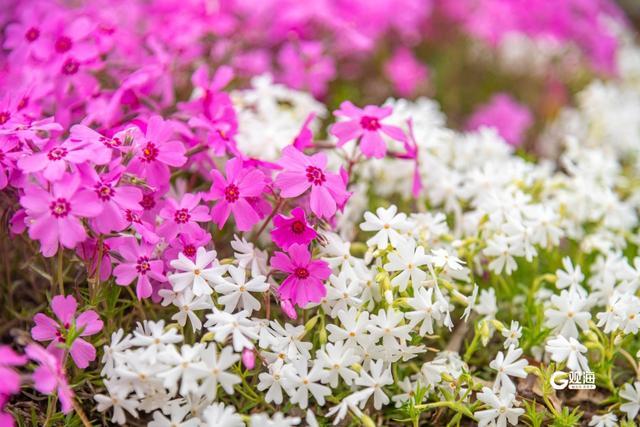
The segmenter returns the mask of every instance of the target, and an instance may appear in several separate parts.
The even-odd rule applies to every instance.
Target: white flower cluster
[[[582,93],[578,107],[561,115],[547,135],[562,135],[562,149],[557,159],[532,163],[515,154],[492,128],[464,134],[448,129],[434,101],[388,100],[395,110],[392,121],[416,137],[418,156],[415,166],[424,186],[414,204],[416,212],[407,215],[388,203],[371,211],[368,193],[407,204],[415,171],[404,161],[387,158],[361,164],[353,171],[361,178],[335,233],[320,229],[321,257],[332,269],[323,300],[305,308],[305,321],[285,322],[268,314],[277,284],[270,276],[267,253],[238,236],[232,243],[235,258],[218,262],[216,254],[200,248],[194,261],[182,255],[171,263],[176,272],[168,277],[173,288],[160,291],[164,306],[175,305],[174,325],[147,321],[130,334],[118,331],[105,349],[103,374],[108,395],[96,395],[101,412],[111,407],[114,422],[126,423],[126,414],[153,413],[152,425],[296,425],[301,419],[275,414],[238,415],[242,410],[218,399],[242,392],[261,404],[312,411],[339,424],[348,414],[366,418],[365,407],[428,405],[429,401],[449,401],[451,405],[477,402],[473,415],[480,425],[515,425],[525,410],[519,407],[517,381],[528,376],[525,348],[536,360],[578,371],[590,371],[589,349],[599,346],[599,334],[615,346],[640,329],[640,261],[628,247],[637,244],[639,198],[636,184],[640,173],[640,85],[624,78],[619,82],[592,84]],[[236,94],[239,103],[255,106],[240,114],[242,149],[273,147],[275,157],[280,147],[274,141],[291,141],[309,112],[324,113],[314,103],[257,80],[254,90]],[[485,346],[497,335],[502,349],[488,365],[495,373],[494,382],[472,390],[463,383],[479,371],[467,364],[479,341]],[[618,395],[626,401],[619,409],[633,420],[640,410],[640,382],[626,383]],[[610,425],[618,419],[614,414],[593,415],[590,425]],[[468,329],[476,333],[464,356],[459,353]],[[496,317],[503,306],[508,308],[508,327]],[[531,315],[520,308],[533,303],[541,308]],[[524,324],[531,342],[521,345]],[[305,423],[315,425],[315,415],[309,412]],[[264,135],[273,131],[274,140],[265,144]],[[497,295],[509,295],[508,306]],[[292,117],[282,120],[286,109]],[[580,254],[563,258],[562,253]]]

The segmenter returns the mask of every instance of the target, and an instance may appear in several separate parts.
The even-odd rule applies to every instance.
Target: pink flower
[[[329,81],[333,79],[335,75],[335,65],[332,57],[324,55],[322,43],[313,41],[311,42],[302,41],[294,43],[292,42],[285,44],[278,54],[278,62],[281,69],[280,80],[291,88],[308,90],[315,96],[321,96],[325,95]]]
[[[105,174],[99,176],[93,168],[86,168],[92,184],[86,186],[92,188],[102,206],[102,210],[100,214],[90,220],[90,224],[93,230],[103,234],[120,231],[128,227],[129,223],[126,218],[126,210],[142,210],[139,202],[142,198],[142,191],[136,187],[125,185],[118,185],[123,172],[122,168],[117,168]]]
[[[80,337],[90,336],[99,332],[103,327],[103,323],[96,312],[92,310],[85,311],[76,318],[77,303],[73,296],[58,295],[53,298],[51,302],[52,309],[59,321],[57,322],[43,313],[39,313],[34,316],[35,325],[31,330],[32,339],[43,342],[51,341],[47,349],[50,353],[58,355],[62,358],[62,346],[70,345],[70,354],[76,365],[80,368],[85,368],[96,358],[96,350],[91,344]]]
[[[241,231],[247,231],[260,220],[260,216],[254,207],[252,200],[260,197],[266,187],[266,179],[264,173],[256,168],[244,167],[241,159],[235,158],[228,161],[225,166],[226,178],[217,170],[212,170],[212,186],[205,198],[207,200],[218,200],[217,204],[211,209],[211,217],[220,229],[224,226],[231,212],[233,212],[237,228]]]
[[[293,244],[288,249],[288,253],[276,252],[271,260],[271,266],[275,269],[289,274],[287,278],[283,281],[278,291],[280,298],[288,300],[302,308],[310,302],[317,303],[326,295],[326,289],[323,283],[331,274],[331,270],[326,262],[321,260],[312,260],[310,253],[305,245]]]
[[[100,268],[100,274],[99,276],[100,280],[105,281],[111,276],[112,266],[110,252],[109,254],[110,248],[106,242],[102,242],[102,256],[101,260],[98,259],[100,253],[97,239],[92,239],[90,238],[78,245],[76,251],[79,257],[88,264],[88,274],[92,277],[94,276],[98,267]]]
[[[298,316],[296,311],[294,307],[288,299],[281,299],[280,304],[282,310],[285,315],[289,318],[293,320],[296,320]]]
[[[526,132],[533,123],[533,117],[529,109],[524,105],[519,103],[506,93],[500,93],[493,96],[489,102],[477,108],[466,124],[466,129],[470,130],[474,130],[483,126],[490,127],[494,127],[503,138],[512,146],[517,146],[522,143]]]
[[[305,245],[309,244],[317,235],[316,231],[307,224],[305,213],[302,208],[298,207],[291,211],[292,217],[286,217],[283,215],[278,215],[273,218],[274,227],[271,232],[272,239],[279,247],[286,250],[294,243]]]
[[[420,84],[424,83],[428,79],[429,73],[427,66],[419,62],[409,48],[402,47],[397,49],[389,60],[384,64],[384,71],[387,77],[392,83],[397,93],[405,98],[413,95]]]
[[[0,190],[4,189],[8,184],[12,173],[15,169],[15,160],[20,154],[20,143],[15,139],[2,138],[0,141]]]
[[[170,241],[180,234],[196,235],[201,229],[197,222],[206,222],[210,220],[209,209],[205,206],[199,204],[201,195],[185,194],[179,203],[171,198],[167,198],[165,207],[160,212],[160,216],[166,221],[158,228],[158,233],[165,238],[166,241]]]
[[[87,236],[85,229],[81,221],[82,217],[88,218],[97,216],[102,208],[94,193],[88,190],[80,190],[81,180],[77,174],[67,175],[51,185],[52,191],[48,192],[36,185],[28,185],[25,189],[25,193],[20,199],[20,203],[27,211],[28,216],[29,236],[40,241],[42,254],[47,257],[54,255],[57,251],[59,245],[68,248],[73,248],[79,243],[85,240]]]
[[[324,153],[318,153],[312,156],[307,156],[292,146],[288,146],[283,150],[281,159],[277,162],[284,170],[278,174],[275,180],[275,187],[281,190],[280,195],[285,198],[291,198],[299,196],[311,187],[310,200],[310,208],[317,216],[328,219],[334,215],[338,206],[342,206],[348,198],[345,181],[340,175],[326,172],[327,158]]]
[[[97,155],[104,152],[97,152],[85,144],[74,143],[70,141],[66,141],[60,144],[55,141],[52,141],[44,146],[42,150],[21,158],[18,162],[18,166],[23,172],[30,173],[42,171],[44,178],[50,181],[56,181],[60,179],[67,170],[69,164],[78,165],[83,164],[90,161],[95,164],[104,164],[109,161],[109,157],[105,156],[101,157]]]
[[[116,284],[123,286],[127,286],[137,279],[136,292],[138,299],[148,298],[152,293],[151,279],[161,282],[167,281],[162,271],[164,270],[163,262],[155,257],[154,252],[154,246],[144,243],[139,244],[134,237],[126,237],[118,239],[113,239],[112,245],[115,251],[120,254],[123,259],[121,263],[114,268],[113,272],[116,277]]]
[[[367,157],[383,158],[386,153],[387,147],[382,135],[382,133],[393,139],[402,142],[407,139],[403,132],[399,127],[382,123],[382,120],[391,115],[393,111],[391,107],[380,107],[369,105],[362,109],[355,106],[350,101],[345,101],[340,105],[340,109],[334,112],[335,117],[345,117],[347,120],[337,122],[332,125],[330,129],[330,133],[338,138],[338,146],[341,146],[350,141],[360,139],[360,148]]]
[[[252,370],[255,366],[255,354],[253,349],[248,348],[244,348],[242,352],[242,362],[246,369],[248,370]]]
[[[198,248],[206,246],[211,240],[211,233],[200,228],[199,231],[193,235],[181,234],[175,239],[169,242],[169,247],[164,251],[163,258],[168,266],[170,261],[178,258],[178,255],[181,253],[191,260],[195,260],[196,253]]]
[[[25,357],[19,355],[10,347],[6,345],[0,345],[0,396],[7,396],[19,392],[21,380],[19,373],[16,372],[12,367],[24,365],[27,361]]]
[[[38,363],[38,367],[34,371],[32,378],[34,382],[34,388],[39,392],[50,395],[56,392],[61,404],[63,413],[69,413],[73,406],[73,400],[74,394],[67,381],[63,365],[60,359],[37,344],[29,344],[25,350],[26,355],[32,360]]]
[[[169,166],[177,167],[181,166],[186,162],[185,149],[183,145],[180,141],[172,140],[173,128],[171,124],[165,121],[159,116],[152,116],[148,122],[144,140],[140,142],[134,158],[129,165],[129,171],[146,180],[149,184],[159,186],[166,185],[170,175]]]

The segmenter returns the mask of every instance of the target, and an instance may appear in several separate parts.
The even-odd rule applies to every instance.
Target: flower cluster
[[[360,425],[573,425],[584,422],[597,427],[636,422],[640,409],[640,51],[621,11],[607,0],[513,2],[482,0],[472,2],[404,0],[368,2],[177,2],[173,0],[51,3],[30,1],[10,3],[0,14],[3,42],[0,54],[0,206],[2,213],[2,296],[7,306],[0,350],[0,424],[138,425],[200,427]],[[493,57],[501,84],[517,76],[531,86],[482,94],[468,103],[465,94],[453,96],[465,114],[450,110],[451,98],[436,91],[441,104],[427,96],[431,72],[421,55],[434,55],[434,85],[454,73],[437,60],[441,47],[459,52],[463,66],[472,61],[481,71]],[[563,376],[591,378],[598,391],[584,394],[557,386]],[[522,59],[513,52],[544,52]]]

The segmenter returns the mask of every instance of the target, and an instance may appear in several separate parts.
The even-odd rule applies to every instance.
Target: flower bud
[[[289,318],[293,320],[297,320],[297,313],[295,309],[290,300],[286,299],[282,299],[280,303],[281,308],[285,315]]]
[[[242,362],[246,369],[251,370],[255,367],[255,355],[253,349],[248,348],[244,348],[242,352]]]

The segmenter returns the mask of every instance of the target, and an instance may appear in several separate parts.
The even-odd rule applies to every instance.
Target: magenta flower
[[[105,156],[101,157],[90,147],[68,141],[61,143],[52,141],[44,146],[42,150],[23,157],[18,162],[18,166],[23,172],[30,173],[42,171],[44,178],[50,181],[56,181],[60,179],[67,170],[69,164],[80,165],[90,161],[96,164],[104,164],[108,162],[109,158]]]
[[[244,167],[241,159],[235,158],[228,161],[225,166],[226,178],[217,170],[212,170],[212,186],[204,200],[218,200],[217,204],[211,209],[211,217],[220,229],[224,226],[231,212],[233,213],[237,227],[240,231],[248,231],[262,218],[254,206],[253,199],[259,198],[264,191],[266,184],[265,174],[257,168]]]
[[[0,345],[0,396],[8,396],[19,392],[21,380],[20,375],[13,368],[16,366],[21,366],[25,364],[27,360],[24,356],[19,355],[10,347],[6,345]]]
[[[317,235],[316,231],[307,223],[305,213],[302,208],[298,207],[291,211],[291,217],[287,217],[283,215],[278,215],[273,218],[274,227],[271,232],[272,239],[279,247],[286,250],[293,244],[308,245]]]
[[[139,244],[134,237],[126,237],[119,239],[114,239],[113,249],[122,256],[123,261],[114,268],[113,272],[116,277],[116,284],[123,286],[127,286],[137,279],[136,292],[138,299],[148,298],[152,293],[151,279],[161,282],[167,281],[163,274],[164,266],[162,260],[156,259],[154,252],[154,246],[144,243]]]
[[[85,189],[80,190],[81,180],[77,174],[67,175],[51,185],[52,191],[48,192],[36,185],[28,185],[25,189],[25,193],[20,199],[20,203],[27,211],[28,216],[29,236],[40,241],[42,254],[47,257],[54,255],[57,251],[59,245],[68,248],[73,248],[79,243],[85,240],[87,235],[81,219],[95,217],[101,212],[102,207],[93,192]]]
[[[173,128],[171,124],[165,121],[159,116],[152,116],[148,122],[144,140],[139,145],[134,158],[129,165],[129,171],[146,180],[151,185],[159,186],[166,185],[170,175],[169,166],[177,167],[182,166],[186,161],[184,145],[179,141],[171,140],[173,133]]]
[[[49,395],[55,392],[60,400],[63,413],[69,413],[73,407],[73,401],[74,395],[72,390],[68,383],[62,362],[58,357],[36,344],[29,344],[25,350],[26,355],[32,360],[38,363],[38,367],[33,372],[32,379],[34,382],[34,388],[41,393]]]
[[[280,80],[291,88],[308,90],[316,97],[325,95],[328,84],[335,76],[335,67],[333,57],[324,54],[322,43],[313,41],[309,42],[302,41],[294,43],[292,42],[285,44],[278,54],[278,62],[281,69]]]
[[[391,115],[393,111],[391,107],[380,107],[369,105],[361,109],[355,106],[350,101],[345,101],[340,105],[340,109],[334,112],[334,116],[346,118],[346,120],[337,122],[332,125],[330,129],[330,133],[338,138],[338,146],[341,146],[350,141],[360,139],[360,149],[369,159],[370,157],[381,158],[385,156],[387,149],[386,143],[382,137],[382,133],[395,140],[403,142],[407,139],[403,131],[398,127],[382,123],[382,120]]]
[[[103,323],[96,312],[92,310],[85,311],[76,318],[77,303],[73,296],[56,295],[51,302],[51,307],[58,320],[53,319],[42,313],[38,313],[34,317],[35,326],[31,330],[31,334],[34,340],[45,342],[51,341],[47,349],[51,353],[62,358],[63,354],[62,346],[70,345],[69,352],[76,365],[80,368],[85,368],[96,358],[96,350],[90,343],[81,338],[96,334],[102,329]]]
[[[160,216],[166,221],[158,228],[158,233],[165,238],[166,241],[170,241],[180,234],[194,235],[203,229],[196,222],[206,222],[210,219],[208,207],[199,204],[201,195],[185,194],[179,203],[171,198],[167,198],[165,207],[160,212]]]
[[[320,260],[311,260],[311,254],[305,245],[293,244],[288,248],[288,253],[276,252],[271,260],[271,265],[274,269],[288,273],[288,277],[283,281],[278,291],[280,298],[288,300],[302,308],[311,302],[314,303],[319,302],[326,294],[326,289],[323,283],[331,274],[331,270],[327,262]]]
[[[101,203],[102,207],[101,213],[90,220],[91,227],[98,233],[107,233],[120,231],[128,227],[129,223],[126,218],[126,210],[141,210],[142,208],[139,202],[142,198],[142,191],[136,187],[124,185],[118,185],[123,172],[122,168],[117,168],[105,174],[99,176],[93,168],[87,168],[92,184],[86,187],[92,188],[96,195],[97,200]]]
[[[89,238],[77,246],[76,251],[78,255],[88,266],[88,273],[92,278],[96,273],[96,269],[100,268],[99,280],[106,281],[111,276],[112,266],[109,246],[106,242],[102,242],[102,258],[99,260],[100,250],[97,239]]]
[[[469,119],[466,125],[466,129],[470,130],[474,130],[484,126],[495,128],[502,137],[512,146],[517,146],[522,143],[526,132],[533,123],[533,116],[529,109],[524,105],[519,103],[509,95],[504,93],[500,93],[493,96],[488,103],[479,106]]]
[[[21,154],[19,141],[15,139],[1,138],[0,141],[0,190],[4,189],[8,184],[12,173],[15,169],[15,159]]]
[[[393,85],[397,93],[404,97],[408,97],[414,95],[416,89],[428,79],[429,73],[428,67],[418,61],[410,49],[403,47],[397,49],[391,57],[384,65],[384,72]]]
[[[288,146],[283,151],[282,156],[278,163],[284,170],[278,174],[275,180],[275,187],[281,190],[280,195],[285,198],[291,198],[299,196],[310,188],[310,208],[317,216],[328,219],[334,215],[338,206],[342,206],[348,198],[345,181],[340,175],[326,172],[327,156],[323,153],[318,153],[311,156],[307,156],[292,146]]]

